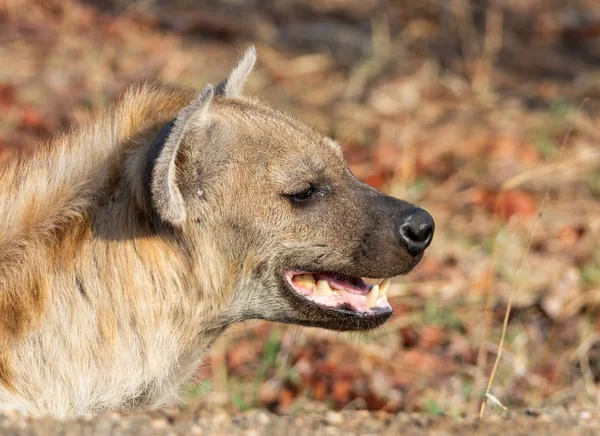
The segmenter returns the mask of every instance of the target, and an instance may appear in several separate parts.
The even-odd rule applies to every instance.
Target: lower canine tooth
[[[316,296],[332,296],[333,292],[327,281],[323,280],[319,280],[316,284],[316,288],[314,292],[315,297]]]
[[[390,286],[391,282],[391,280],[390,279],[386,279],[382,281],[380,285],[379,296],[383,296],[387,295],[387,292]]]
[[[376,285],[371,288],[371,290],[367,296],[366,301],[366,306],[370,308],[375,306],[378,298],[379,292],[379,287],[380,286]]]

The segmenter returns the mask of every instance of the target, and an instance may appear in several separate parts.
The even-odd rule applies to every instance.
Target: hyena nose
[[[423,209],[419,208],[415,208],[405,215],[402,219],[399,228],[400,238],[411,255],[416,256],[422,253],[431,243],[433,236],[435,227],[435,223],[431,215]]]

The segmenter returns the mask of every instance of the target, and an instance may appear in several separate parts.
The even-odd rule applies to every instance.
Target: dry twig
[[[506,309],[500,341],[498,347],[498,352],[488,383],[485,394],[485,398],[481,404],[479,417],[483,418],[486,405],[499,363],[502,356],[505,338],[512,305],[512,301],[515,291],[518,274],[525,259],[530,250],[535,233],[541,219],[542,214],[550,192],[551,184],[548,183],[538,214],[532,226],[527,243],[526,247],[518,261],[514,272],[509,296]],[[570,137],[573,130],[572,126],[567,132],[560,146],[557,159],[556,159],[552,173],[554,174],[558,167],[565,145]],[[580,110],[587,100],[587,98],[582,101],[579,107]],[[502,193],[507,190],[506,183],[502,187]]]

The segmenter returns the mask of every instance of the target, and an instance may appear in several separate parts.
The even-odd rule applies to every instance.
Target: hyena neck
[[[177,401],[182,389],[194,374],[208,349],[225,328],[228,322],[220,316],[226,309],[203,277],[209,276],[202,268],[204,255],[215,257],[214,253],[198,253],[196,247],[184,246],[169,234],[158,235],[133,234],[121,228],[122,241],[104,237],[103,226],[116,226],[118,215],[111,206],[97,213],[91,238],[82,245],[72,269],[52,277],[50,287],[61,290],[62,295],[52,299],[43,324],[20,349],[23,354],[18,360],[26,369],[40,364],[38,356],[46,356],[46,361],[72,363],[53,367],[51,379],[41,379],[29,384],[27,398],[33,399],[36,412],[68,415],[111,410],[126,410],[138,407],[160,407]],[[85,383],[80,382],[85,373]],[[44,368],[37,368],[42,375]],[[30,355],[32,360],[24,362]]]
[[[209,245],[187,246],[170,233],[156,234],[139,215],[143,187],[134,185],[135,156],[143,154],[152,135],[194,96],[189,93],[158,87],[146,86],[129,94],[115,111],[78,132],[57,140],[33,159],[11,164],[0,173],[0,358],[0,405],[15,404],[28,413],[62,416],[109,410],[122,410],[140,406],[160,406],[176,398],[182,385],[194,372],[202,355],[229,323],[220,316],[226,303],[218,298],[223,272],[202,270],[202,258],[218,256]]]
[[[193,97],[193,93],[175,90],[156,85],[144,85],[129,92],[115,109],[76,131],[56,138],[45,147],[41,147],[32,158],[15,159],[4,166],[0,172],[0,342],[18,339],[31,329],[45,311],[50,293],[46,278],[49,272],[64,270],[72,265],[82,244],[91,237],[91,222],[97,206],[113,193],[117,182],[128,178],[130,168],[126,166],[127,156],[141,152],[147,147],[150,135],[167,122]],[[140,187],[131,186],[133,191],[139,191]]]

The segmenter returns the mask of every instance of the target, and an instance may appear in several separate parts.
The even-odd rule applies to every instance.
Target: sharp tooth
[[[308,273],[310,274],[304,274],[300,276],[301,280],[301,285],[307,289],[312,290],[315,286],[315,282],[313,274]]]
[[[372,287],[370,292],[369,293],[366,298],[366,306],[370,308],[376,305],[376,302],[378,298],[379,292],[379,287],[380,286],[376,285]]]
[[[385,279],[381,282],[380,287],[379,296],[383,296],[387,295],[387,292],[391,283],[391,280],[389,279]]]
[[[324,280],[319,280],[316,284],[316,290],[314,291],[314,295],[317,296],[332,296],[333,294],[331,287],[330,287],[328,282]]]

